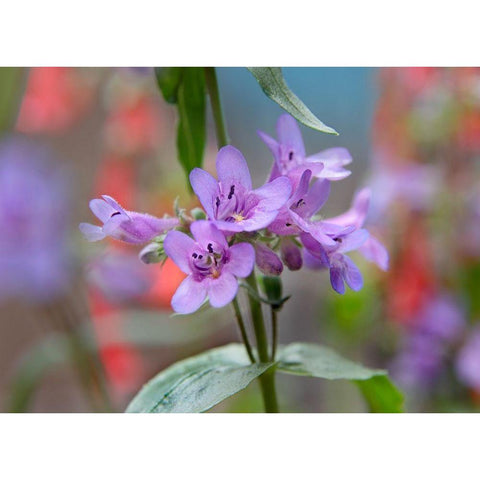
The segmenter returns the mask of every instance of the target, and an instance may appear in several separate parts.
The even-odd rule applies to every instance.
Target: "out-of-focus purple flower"
[[[133,244],[142,244],[148,242],[158,235],[179,225],[179,220],[176,218],[158,218],[151,215],[124,210],[111,196],[103,195],[103,199],[94,199],[90,201],[90,208],[97,218],[104,223],[102,227],[86,223],[82,223],[78,226],[87,240],[92,242],[104,239],[107,235],[119,240]]]
[[[289,179],[285,177],[278,178],[255,190],[252,189],[252,182],[248,166],[241,152],[232,146],[225,146],[218,152],[216,163],[218,181],[207,172],[196,167],[190,174],[190,181],[193,189],[209,217],[219,229],[229,232],[254,231],[267,227],[276,217],[280,209],[291,195],[291,185]]]
[[[306,156],[303,139],[298,125],[294,118],[288,114],[284,114],[279,117],[276,126],[278,141],[261,131],[257,132],[274,156],[275,162],[269,179],[274,179],[281,175],[286,175],[299,178],[305,169],[310,169],[314,177],[335,181],[340,180],[348,176],[351,172],[342,167],[352,162],[351,154],[344,148],[332,148],[310,156]]]
[[[48,300],[60,293],[68,283],[70,272],[70,257],[67,245],[69,207],[66,178],[52,158],[52,153],[40,144],[17,137],[12,137],[0,142],[0,223],[2,227],[0,238],[0,300],[13,295],[39,301]]]
[[[426,335],[416,334],[408,338],[407,343],[393,361],[389,369],[394,379],[398,382],[401,387],[411,391],[421,389],[428,389],[432,387],[442,370],[444,358],[444,347],[433,338]]]
[[[264,244],[260,242],[256,242],[254,246],[255,250],[256,265],[257,265],[261,272],[268,276],[277,276],[281,274],[283,270],[283,266],[282,262],[275,252],[268,247]]]
[[[416,328],[422,333],[430,336],[447,343],[452,343],[458,340],[464,332],[466,325],[464,315],[460,307],[451,297],[444,295],[438,295],[428,302],[421,310],[417,321],[415,321]]]
[[[480,327],[477,326],[468,337],[466,342],[458,354],[456,361],[456,371],[461,382],[477,391],[480,391]]]
[[[354,263],[345,253],[359,248],[368,238],[368,232],[363,229],[355,230],[353,226],[351,231],[346,231],[334,237],[335,245],[331,246],[324,245],[319,242],[310,234],[304,233],[300,236],[302,242],[309,254],[317,260],[317,266],[330,269],[330,279],[332,287],[338,294],[345,294],[345,282],[352,290],[357,291],[361,289],[363,285],[363,279],[360,271]],[[309,266],[314,266],[312,261]]]
[[[134,254],[113,251],[98,257],[89,262],[87,269],[87,278],[89,283],[100,289],[103,294],[111,301],[120,303],[134,299],[146,293],[153,283],[152,270],[143,263],[138,261],[138,256]]]
[[[247,277],[253,269],[255,261],[255,252],[253,246],[247,243],[239,243],[229,247],[225,236],[212,222],[205,220],[200,220],[192,223],[190,227],[193,239],[180,231],[170,231],[165,238],[164,247],[166,253],[188,277],[181,284],[172,298],[172,307],[176,312],[185,314],[195,312],[208,296],[210,303],[213,307],[221,307],[231,302],[238,292],[238,282],[236,277]]]
[[[351,208],[346,212],[336,217],[330,218],[325,221],[329,223],[345,227],[352,226],[358,229],[364,226],[369,208],[371,196],[371,190],[366,187],[357,193],[354,197]],[[364,243],[358,247],[358,251],[368,260],[374,263],[384,271],[388,270],[389,257],[386,249],[381,242],[370,234]]]
[[[431,165],[424,165],[412,164],[401,166],[388,166],[377,161],[372,170],[373,174],[370,178],[368,182],[373,193],[373,201],[371,207],[371,217],[376,222],[381,220],[394,202],[401,202],[413,210],[426,210],[430,208],[434,205],[434,197],[439,187],[439,171]]]

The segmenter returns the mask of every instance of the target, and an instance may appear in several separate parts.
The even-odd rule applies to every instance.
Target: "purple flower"
[[[475,389],[476,391],[480,391],[480,327],[477,326],[469,336],[465,344],[459,352],[456,362],[456,370],[460,381],[469,387]]]
[[[203,169],[195,168],[190,174],[190,180],[194,191],[198,197],[208,216],[219,229],[229,232],[254,231],[267,227],[274,219],[291,194],[291,185],[289,179],[285,177],[281,177],[255,190],[252,190],[252,182],[249,170],[245,159],[239,150],[231,146],[225,146],[218,152],[216,163],[218,181]]]
[[[274,157],[275,162],[269,179],[274,179],[281,175],[287,175],[293,178],[299,178],[305,169],[310,169],[314,177],[335,181],[340,180],[348,176],[351,172],[342,167],[352,162],[351,154],[345,148],[331,148],[307,157],[301,133],[297,123],[293,117],[287,114],[283,114],[279,118],[276,126],[278,141],[272,138],[263,132],[259,131],[257,132],[261,138],[270,150]]]
[[[181,284],[172,298],[172,307],[176,312],[186,314],[197,310],[208,295],[210,303],[213,307],[221,307],[231,302],[238,292],[238,282],[235,277],[246,277],[252,272],[255,260],[255,252],[253,246],[247,243],[239,243],[229,247],[224,235],[212,222],[205,220],[200,220],[192,223],[190,227],[193,239],[180,231],[172,231],[167,234],[164,243],[164,248],[166,253],[188,277]]]
[[[301,176],[295,191],[287,203],[280,211],[276,219],[269,225],[268,230],[281,236],[291,236],[298,235],[304,232],[311,234],[316,240],[326,245],[334,246],[335,242],[331,236],[340,234],[345,228],[331,223],[320,221],[312,221],[311,217],[317,213],[327,200],[330,190],[330,183],[326,180],[317,180],[310,187],[309,185],[312,174],[310,170],[305,170]]]
[[[151,215],[124,210],[111,196],[103,195],[103,199],[94,199],[90,201],[90,208],[97,218],[103,222],[103,227],[97,226],[87,223],[82,223],[78,226],[87,240],[92,242],[97,241],[109,236],[122,241],[133,244],[140,244],[148,242],[158,235],[179,225],[179,220],[176,218],[166,218],[160,219]]]
[[[26,140],[16,136],[0,141],[0,223],[2,227],[0,238],[0,300],[12,296],[20,296],[37,301],[47,301],[60,294],[68,284],[70,276],[71,254],[68,248],[68,190],[65,172],[55,163],[51,152],[39,143]]]
[[[369,208],[371,196],[371,190],[366,187],[357,193],[354,197],[351,208],[346,212],[336,217],[327,219],[326,222],[340,226],[348,227],[353,226],[358,229],[363,227]],[[389,257],[386,248],[382,245],[380,241],[370,234],[364,243],[358,247],[358,251],[369,261],[373,262],[384,271],[388,270]]]
[[[330,271],[330,279],[332,287],[338,294],[345,294],[345,282],[352,290],[357,291],[361,289],[363,285],[363,279],[360,271],[354,263],[345,253],[359,248],[368,238],[368,232],[363,229],[355,230],[353,226],[350,231],[346,230],[333,238],[335,245],[333,246],[324,245],[319,242],[310,234],[304,233],[300,236],[302,242],[309,254],[308,265],[312,267],[323,268],[328,268]]]

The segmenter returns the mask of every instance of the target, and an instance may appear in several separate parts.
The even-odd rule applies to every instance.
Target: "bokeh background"
[[[64,412],[122,411],[143,383],[171,363],[209,348],[238,340],[231,309],[209,310],[193,316],[173,316],[168,302],[183,276],[172,263],[144,266],[138,259],[138,249],[115,242],[86,243],[78,229],[79,222],[93,220],[87,201],[104,193],[115,197],[125,208],[157,214],[172,213],[175,197],[185,208],[197,205],[186,188],[185,177],[177,161],[175,143],[176,112],[159,94],[152,68],[0,68],[0,411]],[[480,403],[480,68],[285,68],[284,75],[291,88],[318,117],[341,133],[337,138],[302,127],[307,154],[335,146],[348,147],[354,159],[351,177],[334,184],[324,215],[336,215],[347,209],[357,188],[370,185],[374,196],[367,225],[390,251],[390,270],[385,273],[356,257],[366,282],[361,292],[334,293],[324,272],[284,272],[286,293],[293,295],[279,316],[280,342],[313,341],[334,347],[347,357],[388,371],[405,394],[408,412],[479,411]],[[281,109],[267,98],[246,68],[219,68],[219,84],[232,144],[244,152],[258,186],[267,176],[272,158],[256,134],[258,128],[272,135]],[[355,388],[347,382],[278,376],[282,412],[362,412],[366,408]],[[217,407],[213,411],[261,411],[262,405],[256,383]],[[212,170],[216,149],[210,112],[205,167]]]

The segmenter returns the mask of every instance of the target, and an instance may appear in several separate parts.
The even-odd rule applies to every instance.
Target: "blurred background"
[[[125,208],[159,215],[172,214],[176,196],[184,208],[197,206],[186,187],[184,174],[176,159],[176,110],[162,100],[151,68],[0,68],[0,410],[39,412],[121,412],[144,382],[173,362],[239,338],[231,309],[207,310],[193,316],[173,316],[168,302],[184,275],[168,260],[164,266],[141,264],[137,248],[109,240],[93,244],[84,241],[77,224],[95,221],[87,205],[90,199],[106,193],[116,198]],[[302,127],[307,154],[335,146],[348,147],[354,159],[351,177],[332,185],[332,193],[323,213],[331,217],[347,209],[356,190],[369,185],[374,193],[367,225],[390,251],[390,269],[386,274],[356,257],[365,278],[364,290],[339,295],[331,289],[327,273],[306,271],[284,272],[285,292],[292,295],[279,316],[280,342],[310,341],[332,346],[345,356],[376,368],[387,368],[398,386],[405,392],[407,412],[480,411],[480,68],[286,68],[283,73],[290,87],[318,117],[341,133],[337,138]],[[258,187],[266,177],[273,158],[255,133],[258,128],[274,136],[275,123],[282,110],[264,95],[252,75],[242,68],[219,68],[219,83],[231,142],[245,154]],[[279,375],[278,386],[282,412],[362,412],[366,408],[355,388],[348,383]],[[213,411],[262,412],[261,396],[255,383],[235,397],[215,407]],[[205,167],[212,172],[217,148],[210,112]]]

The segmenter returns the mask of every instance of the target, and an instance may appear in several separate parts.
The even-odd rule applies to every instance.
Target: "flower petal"
[[[111,216],[111,215],[117,211],[110,205],[105,201],[101,199],[94,199],[89,202],[89,206],[91,210],[97,218],[101,221],[105,223]]]
[[[295,119],[288,114],[283,114],[278,119],[276,127],[279,143],[293,149],[298,156],[305,157],[305,148],[300,129]]]
[[[345,281],[350,288],[355,291],[360,290],[363,286],[363,279],[362,275],[360,271],[353,261],[347,256],[343,255],[342,257],[343,267],[343,274]]]
[[[213,206],[218,190],[218,184],[214,177],[204,170],[198,168],[194,168],[189,175],[190,182],[195,193],[199,199],[209,218],[214,218],[214,211]]]
[[[234,275],[242,278],[246,277],[252,272],[255,261],[255,252],[253,246],[247,243],[238,243],[229,248],[229,252],[230,256],[229,261],[224,267],[223,271],[232,273]]]
[[[385,271],[389,270],[388,269],[389,263],[389,256],[388,252],[383,244],[376,238],[371,235],[369,237],[363,245],[358,248],[359,252],[368,260],[376,264],[380,268]]]
[[[278,214],[278,211],[267,211],[257,210],[252,217],[246,219],[238,222],[237,221],[236,225],[242,228],[242,231],[250,232],[262,229],[267,227],[274,221]]]
[[[307,218],[312,216],[321,209],[327,200],[330,193],[330,181],[322,179],[316,181],[313,183],[304,199],[305,203],[306,204],[302,207],[302,211],[301,215]]]
[[[339,167],[350,164],[352,161],[352,157],[350,153],[346,148],[340,147],[335,147],[333,148],[327,149],[307,157],[306,161],[320,161],[327,167]]]
[[[330,269],[330,280],[332,288],[338,293],[343,295],[344,294],[346,290],[342,274],[342,270],[341,268],[336,266],[332,266]]]
[[[344,213],[336,217],[330,218],[326,221],[328,222],[346,226],[347,225],[353,225],[357,228],[360,228],[364,224],[369,208],[371,193],[370,189],[366,188],[356,193],[350,209]]]
[[[191,232],[194,237],[196,241],[204,250],[208,250],[208,244],[212,242],[216,243],[220,247],[225,249],[228,248],[228,244],[224,234],[217,228],[213,222],[206,220],[199,220],[192,223],[190,227]]]
[[[218,308],[225,306],[235,298],[238,290],[238,283],[235,277],[231,273],[223,272],[221,276],[216,279],[208,279],[208,294],[210,303],[213,307]]]
[[[170,231],[167,235],[164,241],[164,248],[165,252],[182,271],[188,274],[192,272],[190,265],[190,258],[192,253],[195,248],[195,243],[193,239],[184,233],[177,231]]]
[[[99,241],[106,237],[106,235],[101,227],[88,223],[80,223],[79,228],[82,233],[86,239],[90,242]]]
[[[364,229],[358,229],[347,235],[341,239],[342,241],[338,250],[340,252],[347,252],[358,249],[361,246],[368,240],[369,236],[369,232]]]
[[[288,200],[292,192],[291,182],[287,177],[281,176],[253,191],[253,192],[260,200],[257,206],[257,208],[267,211],[279,210]]]
[[[272,154],[276,162],[277,161],[278,161],[280,157],[279,143],[274,139],[265,133],[261,131],[257,131],[257,133],[261,139],[266,145]]]
[[[182,281],[172,298],[171,305],[175,312],[183,314],[187,314],[195,312],[203,303],[207,295],[207,286],[204,281],[202,282],[198,282],[191,276],[189,276]]]
[[[102,195],[102,197],[114,210],[124,214],[128,214],[127,213],[119,203],[114,199],[110,196],[106,195]]]
[[[218,181],[226,185],[242,185],[249,192],[252,188],[252,184],[251,177],[246,160],[241,152],[233,146],[227,145],[218,152],[216,160],[216,166],[218,178]]]

